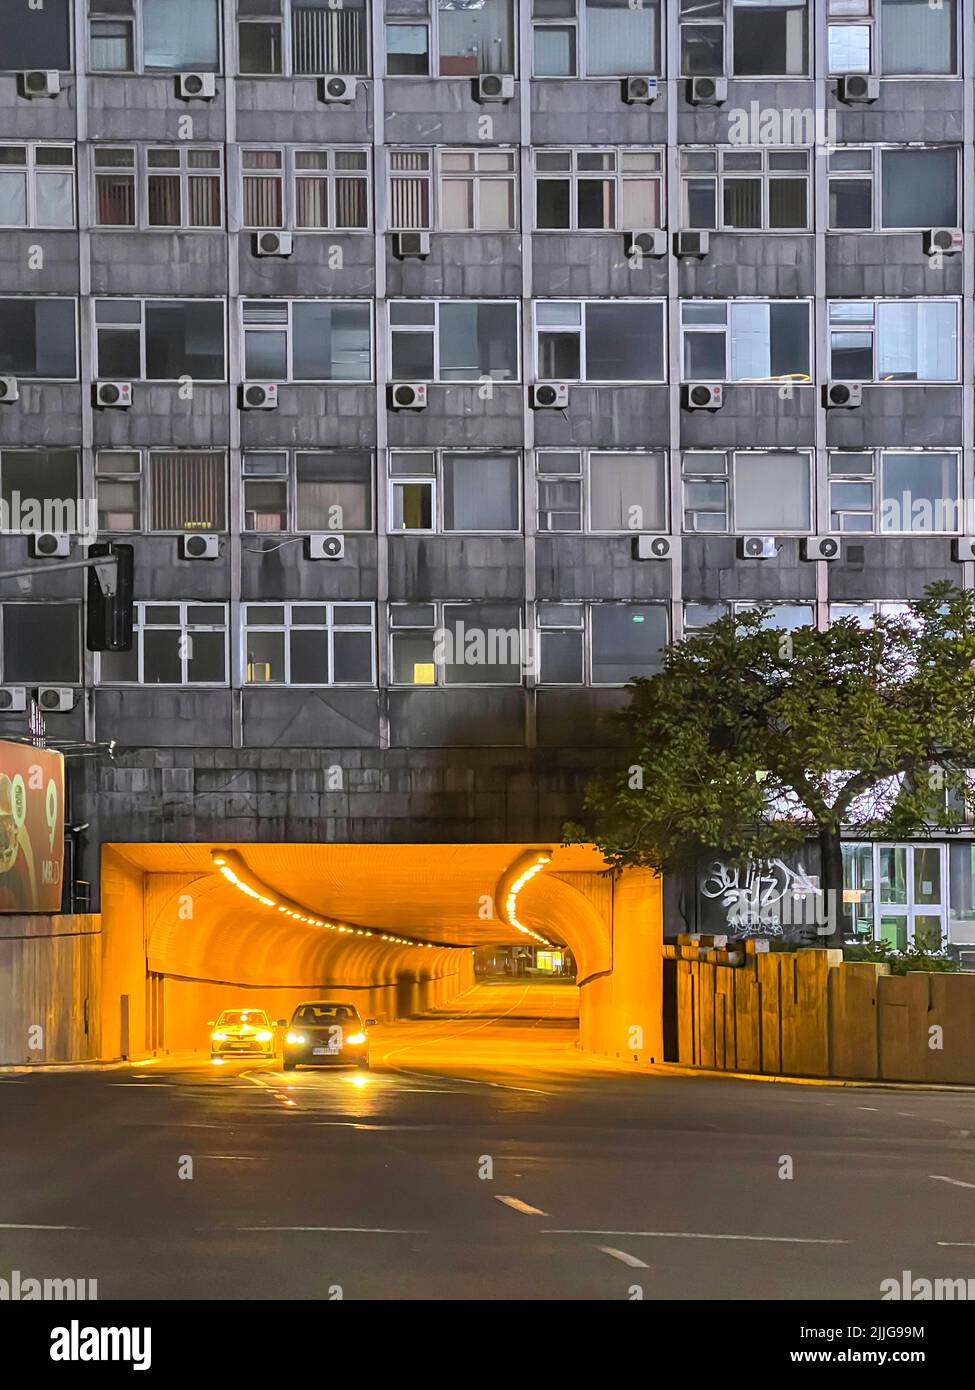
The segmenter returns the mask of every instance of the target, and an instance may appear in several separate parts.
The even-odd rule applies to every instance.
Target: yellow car
[[[270,1058],[275,1056],[274,1033],[265,1010],[257,1009],[234,1009],[223,1011],[217,1019],[209,1021],[210,1033],[211,1060],[230,1057],[251,1057]]]

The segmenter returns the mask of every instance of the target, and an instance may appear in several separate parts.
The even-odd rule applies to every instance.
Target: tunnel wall
[[[100,1052],[100,919],[98,915],[4,915],[0,917],[0,1065],[97,1059]]]
[[[661,880],[649,870],[629,869],[613,881],[612,908],[609,926],[610,967],[580,980],[580,1045],[583,1051],[640,1065],[663,1061],[662,992],[662,902]]]

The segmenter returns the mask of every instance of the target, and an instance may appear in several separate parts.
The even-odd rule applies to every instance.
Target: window
[[[95,146],[93,154],[95,188],[94,223],[101,228],[122,227],[146,229],[211,229],[223,225],[222,153],[219,147],[183,146]]]
[[[390,375],[393,380],[443,381],[517,380],[519,375],[518,354],[518,305],[512,301],[400,301],[389,302],[390,346]]]
[[[486,73],[514,73],[514,33],[513,0],[484,0],[473,6],[465,0],[436,0],[438,25],[439,71],[441,77],[475,76]]]
[[[599,149],[547,149],[534,151],[535,171],[536,227],[541,230],[631,230],[659,228],[662,224],[663,157],[659,150]]]
[[[624,685],[637,678],[650,676],[660,669],[662,650],[668,639],[668,618],[666,605],[604,602],[581,603],[539,602],[536,606],[538,653],[538,681],[543,684],[598,685]]]
[[[242,306],[245,376],[252,380],[344,382],[368,381],[371,376],[371,308],[368,302],[311,300],[243,300]]]
[[[954,452],[877,450],[857,452],[831,451],[828,462],[830,529],[850,533],[960,533],[967,530],[959,495],[959,455]]]
[[[731,613],[740,614],[750,612],[759,606],[765,610],[762,627],[767,630],[794,630],[800,627],[816,625],[813,604],[789,601],[757,604],[750,601],[719,602],[706,602],[690,601],[683,606],[684,633],[688,635],[698,632]]]
[[[958,302],[953,300],[929,300],[831,301],[828,307],[830,331],[830,375],[833,379],[875,382],[936,381],[956,381],[958,377]]]
[[[667,460],[664,453],[628,452],[607,452],[595,450],[543,450],[536,454],[538,531],[544,533],[567,532],[613,533],[662,532],[668,528]]]
[[[630,4],[630,0],[532,0],[534,77],[605,77],[661,74],[661,8],[659,0],[647,0],[641,5]]]
[[[217,70],[219,62],[219,0],[140,0],[90,0],[90,30],[89,53],[91,71],[107,72]]]
[[[247,228],[289,228],[295,230],[340,230],[368,228],[370,197],[368,151],[356,148],[245,148],[241,152],[242,202],[242,225]]]
[[[76,305],[74,299],[53,297],[24,298],[0,298],[0,375],[9,374],[16,377],[55,380],[75,380],[78,374],[77,353]]]
[[[369,70],[369,14],[365,0],[344,0],[340,6],[325,0],[237,0],[239,72],[244,75],[366,75]]]
[[[21,5],[15,16],[9,14],[0,34],[0,71],[21,71],[34,69],[67,71],[71,69],[71,0],[46,0],[42,8]]]
[[[17,533],[45,531],[63,534],[90,534],[89,510],[80,495],[77,453],[73,450],[4,448],[0,453],[0,493],[2,500],[0,511],[0,531]]]
[[[102,684],[194,686],[223,686],[228,684],[227,653],[227,605],[222,603],[176,602],[140,602],[134,605],[133,646],[129,652],[102,652],[97,655],[97,680]]]
[[[183,450],[100,450],[96,455],[95,470],[99,531],[182,532],[188,530],[226,530],[226,460],[223,452]]]
[[[691,229],[713,229],[735,231],[807,230],[809,226],[810,185],[810,151],[802,149],[767,148],[751,150],[736,148],[685,149],[681,149],[682,193],[682,226]]]
[[[806,0],[679,0],[681,71],[685,76],[723,75],[755,77],[770,76],[801,76],[808,72],[808,13]]]
[[[876,617],[902,618],[910,615],[910,604],[894,601],[860,601],[851,603],[830,603],[829,608],[829,622],[845,619],[852,619],[864,627],[871,627]]]
[[[846,147],[829,153],[829,227],[834,230],[861,229],[919,229],[936,226],[959,226],[959,149],[954,146],[925,148],[865,147]]]
[[[693,534],[725,533],[750,534],[809,533],[813,528],[811,455],[805,452],[749,451],[692,451],[683,455],[684,532]]]
[[[683,372],[685,381],[773,382],[788,379],[808,380],[810,364],[809,326],[809,304],[804,301],[742,301],[690,300],[681,303]]]
[[[246,604],[244,621],[245,683],[308,686],[375,685],[375,612],[373,603]]]
[[[467,451],[395,451],[389,454],[390,532],[466,533],[475,532],[518,532],[521,526],[521,459],[517,453],[491,453]]]
[[[521,685],[529,647],[520,605],[514,603],[444,602],[414,604],[391,603],[389,610],[392,685],[405,686],[461,685]]]
[[[0,627],[2,631],[2,666],[0,680],[7,684],[79,684],[81,680],[80,620],[81,609],[78,603],[20,602],[3,601],[0,605]]]
[[[662,301],[574,301],[540,300],[535,303],[537,374],[540,379],[592,382],[664,381],[664,309]]]
[[[414,21],[389,16],[385,25],[386,73],[390,76],[428,76],[430,72],[430,34],[428,22]]]
[[[927,0],[828,0],[828,48],[829,72],[838,74],[879,72],[883,75],[924,76],[954,74],[957,70],[956,0],[940,0],[936,5]]]
[[[96,373],[101,379],[175,381],[187,376],[200,382],[225,380],[224,307],[221,300],[95,299]]]
[[[0,227],[72,228],[75,224],[74,146],[29,143],[0,145]]]
[[[444,149],[438,150],[389,150],[389,226],[392,230],[437,229],[443,231],[512,231],[518,228],[517,153],[509,149],[492,148],[483,150]],[[433,169],[438,169],[437,202],[434,206]]]
[[[243,484],[244,530],[248,532],[364,532],[373,530],[373,458],[368,451],[246,451],[243,456]]]

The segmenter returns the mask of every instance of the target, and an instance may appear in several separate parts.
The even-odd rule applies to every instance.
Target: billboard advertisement
[[[58,912],[61,908],[64,849],[64,759],[58,752],[0,740],[0,913]]]

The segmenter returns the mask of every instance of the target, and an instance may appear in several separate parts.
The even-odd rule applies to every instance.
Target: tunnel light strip
[[[261,891],[245,880],[241,872],[250,872],[235,851],[216,850],[211,852],[212,862],[227,882],[250,898],[295,920],[316,927],[344,934],[373,938],[389,944],[400,944],[431,949],[470,949],[455,943],[434,943],[371,930],[355,926],[330,922],[310,913],[294,901],[286,898],[281,900],[272,896],[266,885],[260,884]]]
[[[551,948],[553,943],[524,925],[518,919],[516,910],[518,896],[521,891],[551,860],[551,854],[541,853],[533,864],[529,865],[509,887],[505,901],[505,916],[509,924],[524,934],[531,937],[537,942]]]

